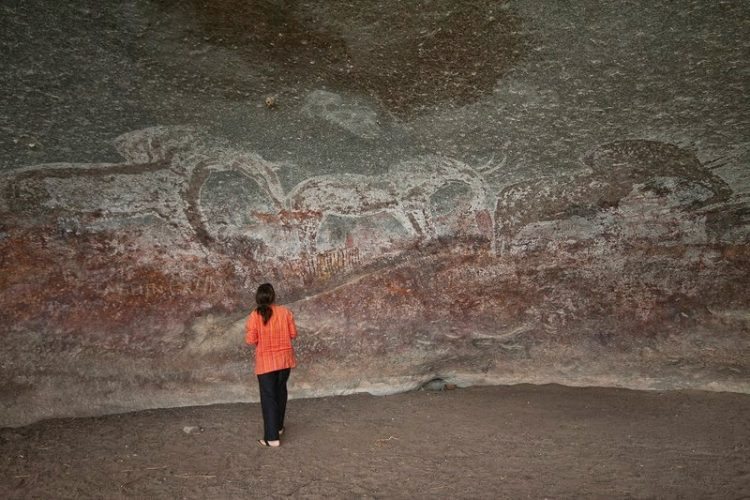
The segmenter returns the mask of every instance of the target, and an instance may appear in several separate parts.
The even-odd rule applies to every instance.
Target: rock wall
[[[413,388],[437,377],[460,385],[518,382],[750,391],[750,313],[750,181],[747,88],[748,5],[743,2],[637,2],[608,6],[592,0],[546,6],[533,1],[377,3],[301,2],[77,2],[51,6],[41,1],[5,6],[4,105],[0,179],[0,401],[0,425],[17,425],[52,416],[97,414],[143,408],[257,399],[250,350],[243,345],[243,325],[258,284],[270,280],[297,318],[299,367],[291,380],[293,397],[365,391],[383,393]]]

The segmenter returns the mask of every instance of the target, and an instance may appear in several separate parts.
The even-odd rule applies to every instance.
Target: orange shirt
[[[271,308],[273,312],[267,324],[263,325],[263,319],[256,309],[252,311],[246,322],[246,343],[256,345],[256,354],[255,371],[256,375],[283,369],[296,367],[296,361],[291,342],[297,335],[294,319],[290,310],[283,306],[272,304]]]

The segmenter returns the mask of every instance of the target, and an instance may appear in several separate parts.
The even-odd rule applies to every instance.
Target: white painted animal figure
[[[286,194],[276,172],[281,165],[273,164],[254,154],[237,154],[231,152],[209,163],[208,168],[215,170],[229,170],[239,172],[256,182],[273,203],[279,213],[287,212],[299,215],[293,218],[304,234],[305,250],[311,254],[315,253],[317,234],[324,219],[327,215],[350,216],[360,216],[386,212],[390,214],[397,220],[413,235],[425,241],[435,237],[435,226],[430,209],[431,197],[440,189],[450,183],[461,183],[469,187],[471,193],[470,210],[476,214],[482,212],[491,220],[494,203],[487,191],[484,176],[500,168],[505,162],[478,170],[460,161],[434,155],[422,156],[398,163],[390,168],[386,178],[353,174],[340,174],[315,176],[299,183]],[[488,227],[491,232],[494,224],[490,222]]]

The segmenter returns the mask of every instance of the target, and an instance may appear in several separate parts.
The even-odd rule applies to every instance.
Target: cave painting
[[[586,216],[598,211],[614,208],[637,187],[652,191],[661,196],[667,196],[677,189],[684,191],[676,196],[681,209],[694,210],[705,208],[720,208],[731,199],[732,191],[724,180],[700,163],[694,154],[671,144],[645,140],[624,140],[597,146],[585,154],[581,160],[589,171],[583,175],[528,180],[504,188],[498,195],[496,215],[496,227],[497,249],[500,254],[507,254],[511,249],[513,238],[523,227],[535,222],[566,218],[577,215]]]
[[[492,209],[495,200],[488,191],[484,176],[499,169],[503,164],[489,164],[477,169],[457,160],[433,155],[421,156],[400,162],[390,167],[384,177],[346,173],[315,176],[298,183],[286,193],[278,176],[279,165],[267,161],[257,155],[229,153],[205,162],[200,168],[213,172],[238,172],[254,182],[268,201],[267,212],[255,211],[254,216],[263,222],[287,227],[294,226],[299,230],[300,246],[295,250],[308,256],[318,253],[317,243],[321,225],[330,217],[359,218],[385,214],[393,218],[406,233],[408,239],[424,242],[434,239],[437,235],[435,217],[431,208],[435,195],[448,186],[457,185],[464,187],[467,212],[474,218],[473,224],[487,241],[492,241]],[[204,216],[196,223],[201,224],[200,232],[211,233]],[[200,182],[207,182],[204,174]]]
[[[127,220],[146,226],[158,223],[211,250],[250,260],[308,258],[331,251],[345,251],[350,262],[358,259],[357,241],[345,236],[336,247],[319,248],[321,227],[331,228],[337,222],[350,228],[364,221],[370,225],[359,233],[382,233],[399,240],[404,245],[429,242],[439,236],[439,215],[433,206],[444,196],[451,196],[443,212],[452,213],[486,242],[492,243],[494,195],[488,189],[485,176],[503,167],[503,162],[490,162],[477,168],[455,159],[434,155],[425,155],[397,162],[382,176],[340,173],[310,177],[285,190],[279,176],[280,169],[295,166],[271,162],[258,155],[223,147],[209,147],[197,140],[187,128],[155,127],[124,134],[115,140],[118,151],[127,161],[122,164],[54,164],[33,166],[2,174],[8,181],[0,202],[0,208],[19,215],[47,215],[56,220],[62,234],[75,233],[83,225],[93,232],[114,227],[106,221]],[[212,189],[212,183],[220,174],[233,174],[228,183],[249,185],[246,191],[228,195]],[[377,249],[367,248],[369,258],[378,258]]]
[[[581,158],[588,171],[584,175],[529,180],[506,187],[497,195],[485,179],[501,170],[506,160],[474,167],[456,159],[435,155],[423,155],[396,162],[381,176],[339,173],[309,177],[285,190],[279,171],[295,166],[271,162],[257,154],[202,144],[187,127],[154,127],[125,134],[116,139],[116,145],[127,164],[59,164],[34,166],[2,174],[8,180],[0,198],[0,210],[21,215],[54,214],[62,236],[76,231],[85,215],[89,229],[113,227],[106,222],[112,219],[137,219],[134,224],[148,225],[155,220],[186,240],[244,261],[304,259],[319,259],[321,265],[351,269],[362,262],[439,238],[460,234],[462,223],[501,255],[507,255],[515,235],[524,227],[535,222],[583,216],[615,207],[637,187],[668,196],[678,183],[690,193],[682,202],[682,210],[719,210],[733,195],[728,185],[689,152],[670,144],[644,140],[619,141],[594,147]],[[375,237],[397,242],[385,250],[369,243]],[[223,174],[235,191],[218,190],[216,179]],[[439,221],[447,215],[451,225],[439,229]],[[443,214],[436,206],[443,200]],[[235,185],[244,184],[243,190],[237,191]]]

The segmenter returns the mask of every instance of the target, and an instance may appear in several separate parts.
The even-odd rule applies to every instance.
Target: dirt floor
[[[750,498],[750,395],[701,392],[646,392],[612,389],[522,385],[506,387],[479,387],[438,392],[421,391],[383,397],[365,395],[289,401],[286,436],[280,449],[265,449],[254,444],[261,432],[260,408],[254,404],[235,404],[148,411],[94,418],[50,420],[21,428],[0,429],[0,498],[273,498],[277,497],[400,498]]]

